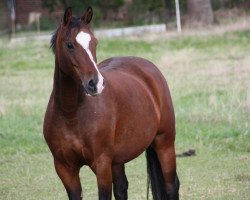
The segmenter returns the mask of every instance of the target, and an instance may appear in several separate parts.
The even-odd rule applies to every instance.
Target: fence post
[[[177,31],[180,32],[181,32],[181,28],[180,13],[179,4],[179,0],[175,0],[176,8],[176,13],[177,27]]]

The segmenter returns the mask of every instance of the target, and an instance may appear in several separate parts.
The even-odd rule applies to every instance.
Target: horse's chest
[[[78,123],[73,123],[71,124],[67,121],[61,121],[60,126],[55,125],[51,130],[51,136],[49,140],[50,146],[52,147],[51,149],[55,158],[66,164],[70,166],[74,164],[82,165],[86,163],[88,159],[88,152],[81,132]]]

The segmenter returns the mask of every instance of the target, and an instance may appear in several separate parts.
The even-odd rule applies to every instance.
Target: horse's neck
[[[64,113],[69,114],[75,113],[78,107],[82,100],[82,93],[80,90],[79,86],[71,77],[64,74],[59,68],[58,64],[56,63],[54,75],[54,85],[53,87],[55,102],[60,108]]]

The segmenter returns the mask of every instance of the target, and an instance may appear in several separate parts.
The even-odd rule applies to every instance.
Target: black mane
[[[53,34],[50,41],[50,47],[52,50],[55,55],[56,43],[57,36],[59,29],[60,28],[57,28],[57,29]]]
[[[68,35],[70,34],[70,30],[73,28],[77,28],[80,29],[81,27],[81,18],[72,17],[72,19],[68,26],[68,30],[66,34]],[[56,46],[56,42],[58,33],[60,29],[60,25],[55,32],[53,34],[50,41],[50,47],[55,54]]]

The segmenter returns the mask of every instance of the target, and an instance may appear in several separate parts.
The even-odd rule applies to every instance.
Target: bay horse
[[[55,65],[53,89],[50,98],[45,116],[43,130],[45,139],[53,156],[56,171],[66,189],[69,200],[79,200],[83,198],[79,174],[80,168],[84,165],[89,166],[97,178],[99,200],[110,200],[112,196],[112,187],[116,200],[127,200],[128,183],[125,172],[125,163],[137,157],[146,150],[148,179],[151,184],[153,200],[179,199],[179,182],[176,171],[175,140],[175,118],[170,93],[165,78],[154,64],[142,58],[134,57],[118,57],[110,58],[97,65],[96,52],[97,40],[90,30],[89,25],[93,15],[93,9],[89,6],[81,18],[72,16],[72,10],[69,6],[65,12],[61,23],[51,40],[51,46],[55,55]]]

